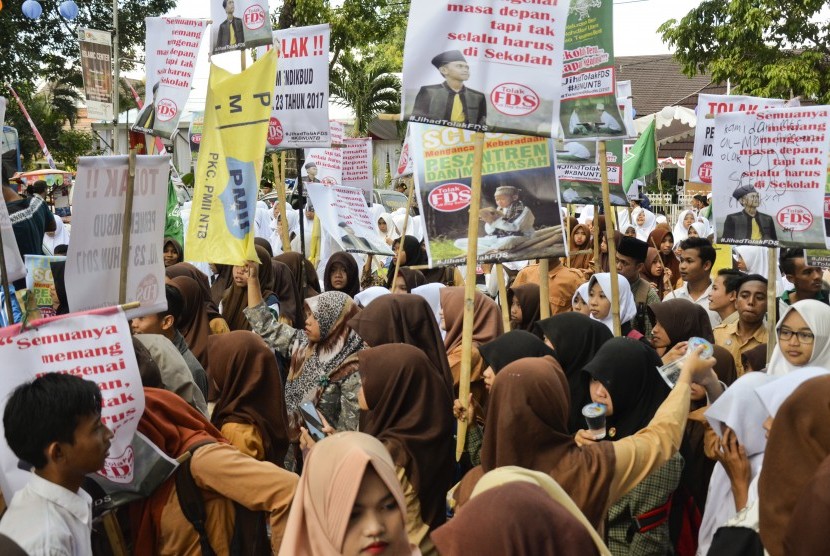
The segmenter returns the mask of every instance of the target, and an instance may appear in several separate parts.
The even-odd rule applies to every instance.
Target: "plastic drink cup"
[[[678,359],[663,366],[658,369],[661,376],[671,389],[674,387],[680,375],[683,363],[685,362],[687,356],[702,345],[704,349],[700,355],[701,358],[708,358],[713,356],[713,349],[712,345],[708,340],[698,337],[691,337],[688,341],[686,354]]]
[[[601,440],[605,438],[606,434],[606,417],[607,409],[604,404],[596,403],[592,403],[585,405],[582,409],[582,413],[585,418],[588,429],[588,433],[596,440]]]

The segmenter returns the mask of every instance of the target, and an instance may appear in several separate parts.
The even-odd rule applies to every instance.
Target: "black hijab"
[[[608,440],[617,440],[630,436],[647,426],[658,408],[669,394],[670,389],[657,370],[662,364],[660,358],[654,350],[641,342],[624,337],[611,339],[602,346],[592,360],[585,366],[584,371],[592,378],[602,383],[611,397],[614,414],[607,418]]]
[[[52,261],[50,264],[57,295],[59,300],[59,306],[56,310],[56,314],[59,315],[67,314],[70,312],[69,308],[65,282],[65,261]]]
[[[507,365],[522,358],[533,357],[555,356],[554,351],[533,334],[524,330],[513,330],[479,347],[479,352],[485,362],[496,374]]]
[[[331,280],[331,275],[333,271],[333,266],[338,263],[344,266],[347,276],[347,281],[343,289],[339,290],[347,294],[352,298],[360,292],[360,279],[358,266],[356,261],[351,254],[344,252],[335,252],[329,259],[325,267],[324,276],[324,285],[325,291],[336,291],[332,285]]]
[[[403,245],[402,250],[406,255],[406,259],[402,266],[423,266],[428,265],[428,258],[418,239],[413,236],[407,235],[403,237]]]
[[[614,337],[611,331],[600,322],[580,313],[568,312],[539,321],[536,326],[551,343],[554,347],[554,356],[562,368],[568,380],[570,392],[570,411],[568,425],[569,432],[574,433],[579,429],[584,427],[584,419],[581,413],[582,406],[590,402],[589,384],[591,378],[582,371],[587,363],[591,361],[602,345]]]

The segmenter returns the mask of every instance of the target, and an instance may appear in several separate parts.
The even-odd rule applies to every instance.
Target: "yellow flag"
[[[243,266],[247,260],[257,260],[254,242],[254,228],[257,194],[269,124],[277,63],[277,53],[273,48],[246,70],[238,74],[232,74],[215,65],[211,66],[205,110],[204,127],[196,171],[193,202],[185,244],[186,260]]]

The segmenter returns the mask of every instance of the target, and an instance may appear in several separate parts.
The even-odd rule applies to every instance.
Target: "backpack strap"
[[[179,465],[175,477],[177,496],[183,515],[193,526],[199,537],[202,556],[216,556],[215,552],[210,544],[206,528],[206,512],[203,497],[191,473],[191,457]],[[192,446],[189,451],[192,455],[199,447],[215,442],[209,441]]]

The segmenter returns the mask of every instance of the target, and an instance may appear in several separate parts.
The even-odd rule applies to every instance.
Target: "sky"
[[[690,10],[700,4],[701,0],[615,0],[614,16],[615,56],[623,56],[670,53],[668,47],[662,43],[657,28],[665,21],[672,18],[680,19]],[[204,104],[209,68],[207,52],[208,34],[206,33],[199,56],[190,99],[185,107],[186,111],[201,110]],[[167,14],[210,19],[210,2],[205,0],[179,0],[176,8]],[[213,56],[213,62],[231,71],[240,71],[240,56],[236,52]],[[336,119],[348,117],[347,113],[339,114],[343,109],[332,106],[331,118]],[[130,73],[130,77],[143,78],[142,73]],[[272,7],[279,0],[271,0]]]

